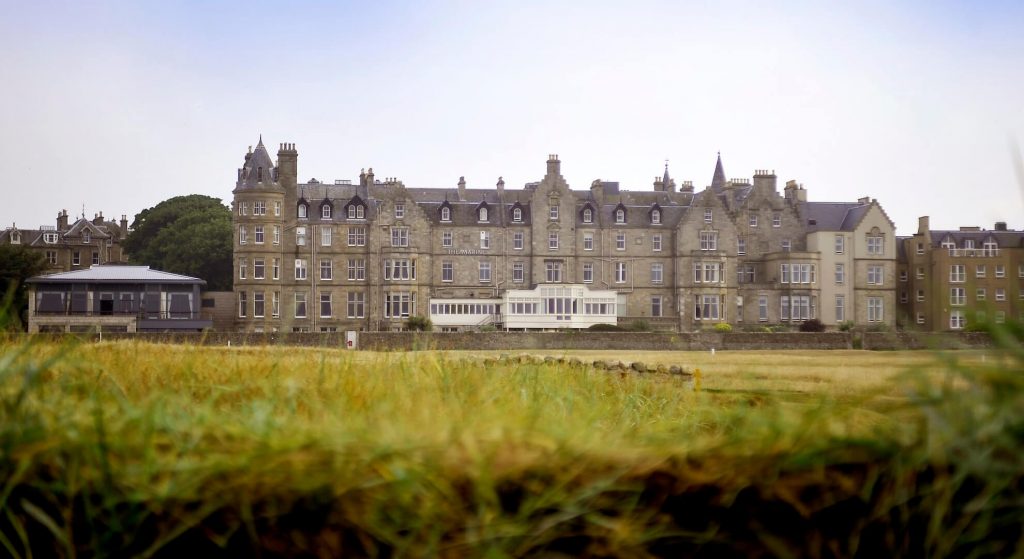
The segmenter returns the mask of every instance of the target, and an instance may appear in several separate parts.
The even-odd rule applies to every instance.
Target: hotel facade
[[[470,330],[486,326],[514,329],[583,328],[596,323],[628,324],[641,319],[656,329],[694,331],[725,323],[738,327],[800,323],[814,317],[827,324],[894,325],[896,311],[897,248],[894,226],[877,201],[866,197],[854,202],[809,202],[804,187],[790,180],[780,194],[774,171],[759,170],[751,179],[727,179],[719,156],[710,185],[697,192],[689,181],[677,186],[666,169],[649,190],[625,190],[616,182],[596,180],[585,189],[572,189],[562,176],[559,156],[550,154],[540,181],[509,189],[501,178],[490,188],[470,188],[462,177],[455,188],[411,188],[394,178],[376,179],[372,169],[361,171],[357,181],[299,181],[295,144],[280,144],[275,162],[261,141],[246,154],[233,191],[235,325],[241,331],[399,330],[413,316],[429,317],[439,329]]]

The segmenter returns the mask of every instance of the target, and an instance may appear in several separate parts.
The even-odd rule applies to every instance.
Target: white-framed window
[[[900,303],[907,303],[909,299],[907,291],[903,290],[900,293]]]
[[[705,223],[712,223],[713,219],[713,210],[710,208],[705,208],[703,214],[703,218]]]
[[[869,265],[867,268],[867,283],[870,285],[883,285],[883,266],[879,265]]]
[[[328,318],[332,317],[332,294],[329,292],[321,292],[320,297],[320,318]]]
[[[99,252],[93,250],[92,255],[92,260],[91,260],[93,265],[97,265],[100,263]]]
[[[248,206],[246,201],[241,201],[239,204],[238,213],[243,216],[247,215],[248,210]]]
[[[449,206],[445,206],[441,208],[441,218],[440,218],[442,222],[451,222],[451,211]]]
[[[59,238],[59,234],[56,232],[46,232],[43,236],[44,243],[49,244],[54,244],[58,242]]]
[[[514,262],[512,270],[512,279],[513,283],[524,283],[524,264],[521,262]]]
[[[480,243],[479,245],[481,249],[490,249],[490,231],[480,231],[479,234]]]
[[[271,314],[273,318],[280,318],[280,293],[279,291],[272,292],[271,305]]]
[[[923,279],[925,278],[925,274],[924,269],[923,267],[917,267],[915,272],[915,276],[917,280]]]
[[[783,239],[781,242],[781,250],[784,252],[790,252],[792,247],[791,240],[789,239]]]
[[[995,300],[998,301],[1005,301],[1006,299],[1005,289],[1003,288],[996,288],[995,291]]]
[[[658,233],[652,235],[652,251],[657,252],[662,251],[662,234]]]
[[[625,262],[615,262],[615,283],[625,283],[627,280],[627,267]]]
[[[965,265],[961,264],[955,264],[950,266],[950,276],[949,281],[952,283],[962,283],[965,281],[966,277]]]
[[[91,235],[90,231],[86,230],[82,233],[82,240],[83,244],[87,244],[91,243]],[[19,234],[19,240],[20,238],[20,232]]]
[[[294,276],[296,280],[303,280],[307,278],[307,263],[305,259],[295,259]]]
[[[836,254],[843,254],[845,250],[845,236],[836,234],[834,241],[834,250]]]
[[[835,284],[840,285],[844,284],[845,280],[845,265],[842,263],[835,263]]]
[[[258,245],[264,244],[264,225],[254,225],[254,243]]]
[[[365,314],[365,294],[362,292],[348,292],[347,297],[347,318],[364,318]]]
[[[880,322],[884,320],[884,301],[882,297],[868,297],[867,300],[868,313],[867,322]]]
[[[793,296],[780,296],[780,320],[786,321],[789,320],[799,321],[808,320],[814,317],[814,308],[812,296],[802,295],[795,295]]]
[[[746,255],[746,239],[743,237],[737,237],[737,254],[742,255]]]
[[[347,264],[347,276],[349,281],[364,281],[366,278],[366,266],[365,259],[348,259]]]
[[[549,232],[548,238],[548,242],[549,250],[557,250],[559,247],[559,236],[557,232]]]
[[[1024,278],[1024,264],[1019,264],[1018,267],[1018,277],[1020,278]]]
[[[774,213],[772,217],[772,226],[773,228],[777,228],[781,227],[781,214],[779,213]]]
[[[695,283],[714,283],[725,282],[725,266],[724,262],[696,262],[694,265],[694,279]]]
[[[239,258],[239,279],[247,279],[247,274],[248,260],[245,258]]]
[[[279,225],[272,225],[272,241],[274,245],[279,245],[281,236],[281,229]]]
[[[592,251],[594,248],[594,238],[592,232],[585,232],[583,235],[583,249],[586,251]]]
[[[845,321],[845,295],[835,295],[835,318],[837,322]]]
[[[409,247],[409,227],[391,227],[391,247]]]
[[[415,314],[415,293],[402,291],[393,291],[385,294],[385,317],[390,318],[406,318]]]
[[[983,264],[976,265],[976,278],[985,278],[987,274],[987,266]]]
[[[967,301],[967,291],[963,288],[949,288],[949,305],[963,306]]]
[[[925,314],[922,312],[918,312],[916,315],[916,320],[917,324],[924,324],[925,322]]]
[[[977,288],[976,291],[976,301],[982,301],[986,300],[987,294],[986,288]]]
[[[485,206],[479,208],[478,213],[478,222],[487,222],[489,215],[488,208]]]
[[[717,250],[717,232],[709,231],[699,231],[700,250],[705,251],[713,251]]]
[[[280,280],[280,258],[272,258],[272,280]]]
[[[559,206],[556,204],[550,204],[549,207],[549,219],[552,221],[557,221],[559,218]]]
[[[925,300],[925,291],[922,289],[918,289],[916,295],[916,301],[919,302],[924,302]]]
[[[758,225],[758,215],[755,213],[750,213],[748,216],[748,223],[749,227],[757,227]]]
[[[305,246],[306,242],[306,227],[302,226],[295,228],[296,234],[296,246]]]
[[[333,279],[333,261],[329,259],[325,259],[320,261],[320,279],[323,280],[328,281]]]
[[[901,270],[900,273],[900,278],[899,278],[901,282],[907,282],[908,280],[908,272],[905,270]]]
[[[811,284],[816,283],[816,266],[813,264],[788,264],[784,263],[780,265],[780,283],[801,284]]]
[[[442,231],[442,247],[449,248],[453,246],[453,232],[449,230],[445,230],[447,231]]]
[[[242,291],[238,293],[238,315],[241,319],[247,316],[247,292]]]
[[[661,263],[651,263],[651,273],[650,280],[652,284],[663,284],[663,275],[664,265]]]
[[[261,291],[253,292],[253,301],[254,305],[253,310],[253,314],[254,318],[263,318],[265,315],[265,293]]]
[[[751,264],[742,264],[737,266],[737,283],[755,283],[756,275],[755,266]]]
[[[453,282],[454,278],[454,270],[452,261],[442,261],[441,268],[441,276],[442,282]]]
[[[616,232],[616,250],[625,250],[626,246],[626,236],[624,232]]]
[[[663,298],[660,296],[651,296],[651,317],[661,317],[663,314]]]
[[[332,226],[321,226],[321,246],[331,246],[332,242]]]
[[[254,258],[253,263],[253,279],[265,279],[265,258]]]
[[[593,211],[590,207],[586,207],[583,211],[583,223],[593,223]]]
[[[407,259],[386,259],[384,262],[384,279],[387,281],[408,281],[416,279],[416,264],[415,260]]]
[[[952,310],[950,313],[950,329],[957,330],[964,328],[965,324],[965,316],[964,311],[960,310]]]
[[[996,256],[998,253],[998,243],[992,240],[988,240],[983,243],[982,252],[983,255],[992,256]]]
[[[305,292],[296,292],[294,296],[295,305],[294,306],[294,318],[305,318],[307,315],[307,297]]]
[[[562,263],[555,261],[547,261],[545,264],[545,278],[547,283],[558,283],[562,281]]]
[[[244,225],[239,225],[239,235],[238,237],[240,246],[247,244],[248,238],[248,228]]]
[[[58,261],[57,251],[46,251],[46,260],[49,265],[56,265]]]
[[[661,222],[661,213],[659,209],[654,209],[651,213],[651,222],[654,224],[660,224]]]
[[[616,210],[615,215],[615,219],[616,223],[625,223],[625,210],[624,210],[620,208]]]
[[[522,209],[518,207],[514,207],[512,212],[513,222],[522,222],[523,218]]]
[[[866,237],[867,245],[867,253],[870,255],[882,255],[884,252],[883,236],[870,235]]]
[[[479,274],[479,282],[484,283],[489,283],[491,280],[491,263],[488,261],[481,261],[478,268]]]
[[[768,321],[768,297],[764,295],[760,295],[758,298],[758,317],[759,321],[764,322]]]
[[[350,204],[347,208],[347,215],[348,219],[365,219],[365,207],[361,204]]]
[[[916,254],[919,255],[923,255],[924,253],[924,244],[920,242],[919,241],[916,245]]]
[[[994,267],[994,274],[996,278],[1004,278],[1006,275],[1005,270],[1005,266],[1001,264],[996,264]]]
[[[405,209],[404,203],[396,203],[394,206],[394,219],[404,219]]]
[[[593,263],[587,262],[583,264],[582,271],[582,281],[585,283],[593,283]]]
[[[329,204],[323,204],[321,207],[321,219],[331,219],[332,215],[332,206]]]
[[[308,206],[305,204],[299,204],[297,208],[297,217],[300,219],[308,219]]]
[[[274,215],[276,216],[280,216],[281,214],[281,202],[279,201],[275,201],[274,204]]]
[[[521,231],[514,231],[513,234],[513,250],[523,250],[524,244],[524,233]]]
[[[718,320],[723,317],[720,311],[720,295],[695,295],[694,320]]]

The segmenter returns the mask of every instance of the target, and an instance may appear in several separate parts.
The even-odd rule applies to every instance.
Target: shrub
[[[838,326],[838,329],[843,332],[848,332],[853,330],[855,323],[851,320],[841,322]]]
[[[824,332],[826,328],[824,324],[818,319],[812,319],[804,321],[799,328],[800,332]]]
[[[627,330],[621,326],[611,324],[599,323],[593,325],[588,328],[588,330],[598,332],[622,332]]]
[[[497,331],[497,327],[495,325],[491,324],[487,324],[487,325],[482,326],[477,330],[480,332],[495,332]]]
[[[732,332],[732,326],[727,323],[719,323],[714,326],[713,329],[716,332],[723,333],[727,333]]]
[[[629,326],[629,331],[640,332],[647,332],[651,330],[649,324],[644,320],[634,320]]]
[[[406,323],[406,328],[411,331],[432,331],[432,324],[429,318],[421,316],[411,316]]]

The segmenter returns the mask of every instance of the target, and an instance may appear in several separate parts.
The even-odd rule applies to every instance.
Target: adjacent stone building
[[[100,212],[90,221],[83,216],[70,223],[67,210],[63,210],[57,214],[56,225],[44,225],[33,229],[19,228],[16,224],[0,232],[0,244],[22,245],[43,256],[45,260],[47,273],[64,272],[90,268],[91,266],[115,263],[126,263],[128,259],[121,245],[128,232],[128,225],[126,216],[122,214],[120,222],[107,221]]]
[[[795,324],[814,317],[833,325],[844,322],[893,325],[895,314],[896,243],[893,224],[876,200],[866,198],[850,203],[808,202],[805,188],[790,180],[780,194],[774,172],[756,170],[753,179],[726,179],[720,156],[710,185],[697,192],[689,181],[677,186],[666,169],[649,191],[625,190],[617,182],[596,180],[586,189],[572,189],[562,176],[558,155],[549,155],[542,180],[509,189],[500,177],[493,188],[471,188],[462,177],[455,188],[409,188],[396,178],[377,179],[372,169],[361,171],[358,181],[299,181],[295,144],[281,144],[275,163],[261,141],[246,156],[233,191],[236,327],[241,330],[321,331],[402,329],[410,316],[426,316],[442,302],[479,300],[498,305],[493,324],[505,327],[507,293],[547,286],[566,286],[568,310],[546,311],[545,300],[526,309],[551,318],[552,328],[564,313],[591,313],[587,292],[615,293],[614,313],[621,324],[643,319],[656,328],[689,331],[724,323],[739,325]]]
[[[912,236],[900,238],[899,301],[901,325],[907,328],[933,331],[962,329],[974,322],[990,320],[1000,323],[1012,316],[1024,320],[1024,232],[1008,229],[1006,222],[996,222],[993,230],[984,230],[979,227],[961,227],[957,230],[931,230],[929,216],[921,216],[917,232]]]

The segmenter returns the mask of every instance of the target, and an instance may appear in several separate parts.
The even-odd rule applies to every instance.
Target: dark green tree
[[[43,256],[20,245],[0,245],[0,301],[4,308],[0,308],[0,330],[7,329],[24,329],[27,322],[28,301],[25,280],[42,272],[46,268]]]
[[[131,231],[125,241],[124,246],[132,263],[147,265],[154,269],[196,277],[205,280],[209,290],[230,290],[232,286],[232,244],[233,240],[230,210],[217,198],[195,194],[171,198],[141,212],[136,215]]]

